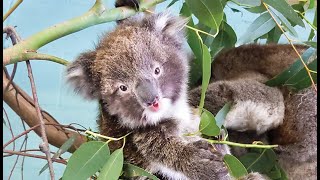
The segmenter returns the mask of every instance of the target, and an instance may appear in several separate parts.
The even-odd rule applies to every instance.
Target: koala
[[[120,21],[116,29],[102,37],[94,50],[81,53],[75,61],[68,65],[66,75],[68,81],[78,93],[82,94],[85,98],[99,101],[100,111],[98,121],[100,133],[107,136],[120,137],[130,133],[126,138],[126,143],[124,147],[124,155],[125,161],[136,165],[164,179],[181,180],[207,180],[211,179],[226,180],[232,179],[223,160],[223,156],[230,153],[228,145],[212,145],[203,140],[201,136],[185,136],[185,134],[198,131],[200,119],[198,115],[195,115],[189,102],[187,82],[188,84],[189,56],[183,45],[185,41],[184,26],[188,21],[183,18],[174,16],[167,12],[145,16],[140,14],[139,18],[133,17]],[[113,141],[108,145],[112,151],[121,147],[123,142],[119,141]],[[265,179],[258,173],[251,173],[241,179]]]
[[[259,140],[269,144],[279,144],[278,148],[274,149],[279,159],[279,163],[287,173],[290,179],[316,179],[317,157],[317,135],[316,131],[317,127],[317,95],[312,87],[307,88],[298,92],[291,92],[285,87],[270,87],[264,84],[269,79],[280,73],[291,65],[298,57],[290,45],[268,44],[264,45],[254,44],[249,44],[226,50],[217,55],[212,64],[212,77],[206,95],[205,104],[205,108],[215,114],[220,110],[227,101],[232,103],[230,110],[225,119],[225,125],[229,132],[229,137],[231,141],[246,143],[250,143]],[[195,106],[199,103],[199,98],[201,94],[201,87],[197,87],[189,91],[190,103]],[[232,148],[231,151],[237,156],[243,155],[247,149]],[[295,45],[299,53],[301,54],[309,47],[302,45]]]

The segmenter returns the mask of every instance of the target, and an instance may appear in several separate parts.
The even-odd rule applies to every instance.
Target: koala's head
[[[141,19],[133,18],[124,21],[112,32],[101,39],[95,50],[80,54],[76,61],[69,65],[67,71],[67,76],[68,80],[78,92],[91,99],[98,99],[105,103],[109,114],[117,116],[121,125],[131,128],[143,127],[147,125],[154,125],[163,119],[172,117],[175,111],[177,106],[181,105],[181,101],[186,102],[186,92],[188,76],[188,58],[183,46],[185,39],[183,28],[188,20],[173,16],[167,13],[160,13],[162,14],[150,15]]]

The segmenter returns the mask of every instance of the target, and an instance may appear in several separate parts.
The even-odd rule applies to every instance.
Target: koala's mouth
[[[155,112],[159,111],[160,107],[160,103],[158,99],[157,99],[152,102],[153,103],[148,104],[148,108],[152,111]]]

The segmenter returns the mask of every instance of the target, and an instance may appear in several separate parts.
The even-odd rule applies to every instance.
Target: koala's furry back
[[[233,109],[236,102],[240,108],[243,102],[238,100],[246,98],[247,101],[253,101],[257,102],[257,97],[261,96],[265,96],[264,103],[268,104],[272,103],[272,99],[284,104],[284,108],[282,121],[279,125],[271,127],[266,133],[258,134],[254,131],[248,132],[237,132],[238,129],[229,129],[229,137],[231,141],[243,143],[250,143],[259,140],[269,144],[278,144],[281,146],[275,149],[281,165],[287,173],[289,178],[294,180],[307,179],[316,179],[317,159],[317,96],[315,90],[311,87],[305,89],[295,93],[291,93],[284,87],[269,87],[264,84],[267,80],[278,74],[291,65],[298,57],[290,45],[286,45],[270,44],[266,45],[250,44],[226,50],[218,55],[214,60],[212,66],[212,71],[213,77],[206,93],[205,108],[215,114],[221,109],[224,104],[230,100],[233,104]],[[201,88],[196,88],[190,91],[190,103],[196,106],[199,102],[199,98],[201,93]],[[240,156],[247,152],[244,148],[233,148],[232,151],[235,155]],[[299,53],[301,54],[309,47],[301,45],[296,45]],[[246,97],[247,92],[253,92],[250,97]],[[240,85],[245,85],[241,88],[236,87]],[[268,94],[271,88],[273,92]],[[262,111],[268,111],[268,108]],[[264,120],[269,122],[269,119]]]

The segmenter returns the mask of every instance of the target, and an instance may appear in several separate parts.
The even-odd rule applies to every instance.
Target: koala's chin
[[[189,114],[189,110],[189,108],[185,107],[184,107],[186,112],[188,112],[188,113],[179,113],[181,112],[176,110],[179,109],[184,106],[182,105],[185,100],[181,97],[175,101],[169,98],[165,97],[160,97],[156,104],[154,105],[147,106],[139,103],[140,107],[137,109],[142,109],[141,113],[137,116],[134,117],[136,118],[132,118],[134,115],[125,116],[122,112],[118,114],[120,118],[120,123],[125,127],[132,129],[141,128],[149,126],[155,126],[159,124],[161,122],[167,119],[172,118],[179,116],[179,114],[183,115],[184,114]],[[134,110],[133,114],[137,113],[137,110]]]

